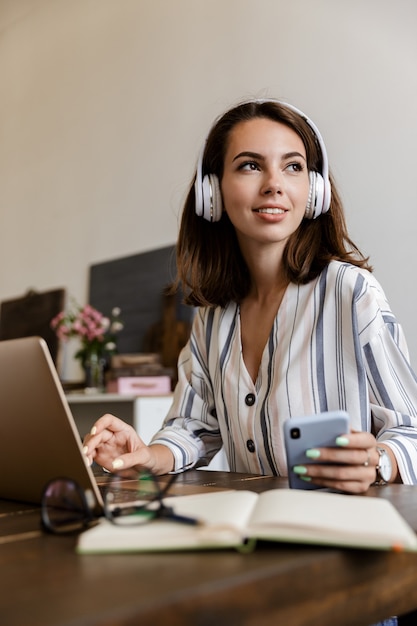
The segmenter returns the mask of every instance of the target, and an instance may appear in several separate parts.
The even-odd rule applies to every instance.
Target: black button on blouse
[[[250,440],[247,440],[246,444],[248,451],[252,453],[255,452],[255,444],[253,440],[249,439]]]
[[[256,399],[254,394],[252,393],[248,393],[245,398],[245,402],[247,406],[253,406],[255,402]]]

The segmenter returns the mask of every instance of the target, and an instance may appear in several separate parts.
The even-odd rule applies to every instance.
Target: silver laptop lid
[[[0,498],[4,498],[39,504],[44,486],[53,478],[68,477],[78,482],[83,489],[91,491],[99,507],[102,508],[102,500],[91,469],[87,466],[82,450],[82,443],[45,340],[37,337],[28,337],[19,339],[0,341]]]

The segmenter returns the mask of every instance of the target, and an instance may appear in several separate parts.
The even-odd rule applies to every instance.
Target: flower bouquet
[[[75,353],[75,358],[79,359],[86,375],[86,388],[104,389],[104,373],[112,354],[117,353],[116,335],[124,328],[120,316],[121,310],[117,307],[112,309],[111,317],[104,316],[101,312],[88,304],[83,307],[74,304],[72,308],[67,311],[62,311],[52,319],[51,325],[60,340],[66,341],[72,337],[79,338],[82,347]]]

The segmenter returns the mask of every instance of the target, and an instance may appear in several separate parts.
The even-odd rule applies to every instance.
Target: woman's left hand
[[[351,493],[363,493],[376,481],[376,468],[379,462],[379,454],[376,448],[377,444],[375,437],[370,432],[363,432],[351,431],[350,433],[337,438],[335,443],[336,447],[332,448],[315,448],[306,451],[306,464],[292,468],[298,476],[319,486]],[[393,480],[397,474],[397,465],[393,454],[388,447],[384,446],[391,458],[393,467]],[[311,458],[319,462],[316,464],[308,463]]]

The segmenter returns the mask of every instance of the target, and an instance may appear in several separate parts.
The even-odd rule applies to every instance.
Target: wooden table
[[[59,537],[42,534],[39,529],[39,510],[35,507],[0,500],[0,625],[5,626],[136,626],[141,625],[192,626],[269,626],[273,624],[287,626],[367,626],[390,615],[404,613],[417,608],[417,554],[296,546],[286,544],[260,545],[252,554],[241,554],[233,550],[208,552],[83,556],[74,553],[76,537]],[[178,485],[198,485],[202,491],[211,487],[261,490],[288,486],[284,479],[195,470],[179,475]],[[369,495],[389,498],[417,531],[417,490],[413,487],[394,485],[369,489]]]

